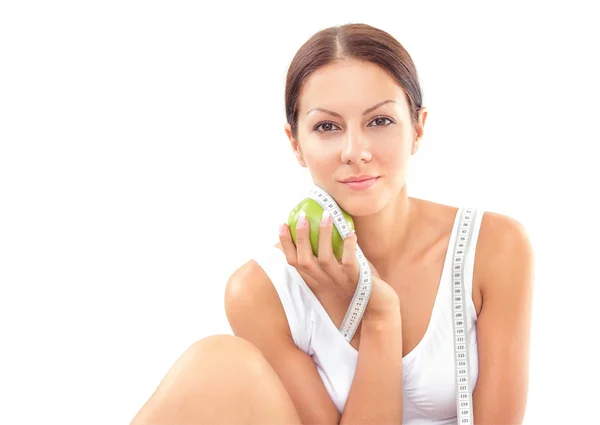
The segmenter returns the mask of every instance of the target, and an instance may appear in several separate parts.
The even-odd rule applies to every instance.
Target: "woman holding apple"
[[[319,31],[299,49],[288,70],[285,94],[287,121],[284,129],[300,166],[308,168],[314,183],[331,195],[351,220],[355,230],[335,247],[336,231],[328,214],[306,208],[297,210],[293,220],[280,225],[279,242],[237,269],[226,284],[225,307],[234,335],[215,335],[196,342],[181,356],[131,424],[186,424],[457,424],[457,413],[451,278],[453,249],[459,233],[460,208],[408,196],[406,180],[410,157],[418,151],[427,116],[414,63],[401,45],[387,33],[367,25],[351,24]],[[479,211],[473,222],[471,242],[465,256],[469,347],[474,424],[519,424],[524,416],[527,396],[533,272],[533,252],[525,230],[515,219],[496,213]],[[351,302],[360,275],[355,253],[357,242],[369,262],[373,276],[371,293],[363,318],[351,341],[346,341],[338,330]]]

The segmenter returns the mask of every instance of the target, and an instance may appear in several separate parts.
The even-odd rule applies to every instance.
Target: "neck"
[[[408,197],[405,186],[399,194],[384,208],[373,215],[353,218],[358,244],[366,257],[373,265],[383,278],[410,248],[409,243],[410,229],[416,215],[414,201]]]

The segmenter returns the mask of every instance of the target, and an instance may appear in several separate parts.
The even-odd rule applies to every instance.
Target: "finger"
[[[310,224],[304,211],[300,211],[299,217],[296,226],[296,247],[298,262],[299,266],[308,270],[313,270],[316,263],[310,242]]]
[[[291,230],[287,224],[280,224],[279,231],[279,240],[284,252],[287,261],[292,267],[297,267],[297,255],[296,248],[293,242],[290,231]]]
[[[344,240],[343,242],[342,265],[353,285],[357,285],[359,278],[359,268],[358,261],[356,257],[357,236],[353,230]]]
[[[335,256],[333,252],[333,241],[332,237],[333,231],[333,221],[328,211],[324,209],[319,231],[318,250],[318,254],[317,258],[319,264],[325,273],[335,282],[344,282],[347,278],[345,272]]]
[[[320,264],[325,267],[330,267],[333,261],[337,262],[333,253],[332,241],[333,223],[328,211],[324,209],[319,229],[318,250],[318,259]]]

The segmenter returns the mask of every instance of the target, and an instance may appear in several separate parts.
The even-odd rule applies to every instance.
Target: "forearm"
[[[400,310],[385,319],[369,320],[363,320],[360,338],[360,344],[356,370],[345,408],[339,424],[344,425],[362,425],[373,424],[384,425],[401,424],[402,420],[402,333]]]

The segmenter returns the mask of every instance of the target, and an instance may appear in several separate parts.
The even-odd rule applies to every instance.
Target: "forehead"
[[[408,106],[403,89],[384,69],[372,63],[345,59],[339,60],[320,68],[311,74],[304,82],[300,96],[298,106],[299,118],[306,114],[311,108],[320,107],[339,111],[343,109],[350,112],[354,108],[361,111],[384,100],[391,99],[396,100],[397,104],[388,104],[395,107],[408,110]]]

